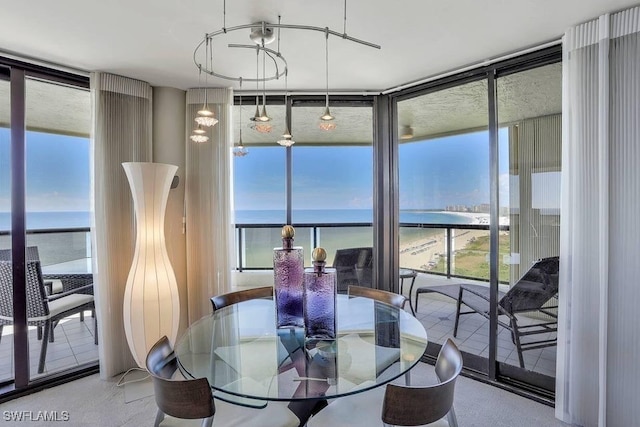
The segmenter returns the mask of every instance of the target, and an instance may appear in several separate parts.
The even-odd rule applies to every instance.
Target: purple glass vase
[[[336,336],[336,270],[333,268],[325,268],[326,251],[322,248],[316,248],[313,253],[314,267],[305,269],[304,274],[304,310],[305,338],[308,340],[334,340]]]
[[[301,247],[293,247],[293,237],[295,232],[293,227],[286,225],[282,230],[283,244],[283,248],[274,248],[274,256],[273,260],[274,272],[274,292],[276,304],[277,328],[297,327],[304,327],[303,306],[304,289],[303,284],[304,263],[303,250]]]

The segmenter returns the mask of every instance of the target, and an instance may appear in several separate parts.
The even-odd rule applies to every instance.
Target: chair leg
[[[450,427],[458,427],[457,419],[455,413],[453,406],[452,406],[447,416],[448,423]]]
[[[454,337],[457,337],[457,333],[459,322],[462,298],[463,288],[460,288],[457,302],[456,315],[453,334]]]
[[[514,316],[511,319],[511,329],[512,337],[514,338],[519,360],[520,366],[521,368],[525,368],[525,367],[520,339],[520,337],[517,331],[518,331],[517,320]]]
[[[57,324],[57,322],[52,322],[50,327],[49,342],[54,342],[54,329]]]
[[[80,314],[80,322],[84,322],[84,311],[81,311]]]
[[[159,409],[158,409],[154,423],[154,427],[159,427],[160,423],[164,420],[165,414]]]
[[[210,416],[210,417],[203,419],[202,423],[202,427],[212,427],[213,422],[214,418],[214,416]]]
[[[94,317],[94,344],[97,345],[98,345],[98,331],[97,322],[97,318]]]
[[[49,334],[51,331],[51,321],[47,320],[43,329],[43,333],[41,350],[38,368],[38,375],[44,372],[45,361],[46,357],[46,353],[49,340]]]
[[[3,326],[5,325],[0,325],[0,341],[1,343],[2,334]]]
[[[405,384],[406,386],[410,386],[411,384],[411,380],[410,371],[407,371],[405,374]]]
[[[41,326],[37,326],[36,328],[37,332],[37,339],[40,340],[42,339],[42,328]]]

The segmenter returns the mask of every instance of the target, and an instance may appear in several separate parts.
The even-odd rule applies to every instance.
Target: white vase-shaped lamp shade
[[[133,261],[127,280],[124,298],[124,326],[128,345],[138,365],[144,367],[148,350],[165,334],[173,345],[178,333],[180,305],[176,278],[166,250],[164,229],[165,211],[171,183],[178,167],[173,165],[154,163],[122,163],[131,188],[136,216],[136,241]]]

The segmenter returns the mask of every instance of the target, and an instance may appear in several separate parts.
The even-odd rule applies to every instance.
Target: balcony
[[[400,228],[400,267],[418,271],[413,294],[409,296],[409,286],[406,280],[402,292],[415,302],[415,289],[421,286],[435,286],[460,283],[474,283],[488,286],[489,272],[489,224],[417,224],[401,223]],[[262,286],[273,284],[272,261],[272,248],[280,246],[280,224],[236,224],[237,258],[238,271],[235,282],[238,287]],[[297,225],[295,245],[305,248],[305,264],[310,265],[311,248],[318,246],[326,247],[328,256],[327,264],[331,265],[337,248],[372,246],[372,232],[370,223],[354,223],[350,224],[322,224],[311,226]],[[431,342],[442,344],[447,337],[452,337],[456,310],[455,301],[439,294],[429,293],[420,295],[416,317],[423,323]],[[489,322],[480,315],[461,316],[458,337],[453,340],[467,353],[488,359],[489,335]],[[499,225],[500,264],[499,269],[500,287],[502,291],[508,290],[510,277],[519,276],[519,269],[509,251],[509,225]],[[555,377],[556,346],[524,352],[525,369],[548,376]],[[499,327],[497,361],[519,367],[516,349],[507,330]],[[538,320],[521,317],[519,324],[531,323]]]
[[[67,228],[61,229],[27,230],[27,246],[37,246],[45,280],[60,278],[65,281],[69,276],[84,283],[92,283],[91,264],[91,237],[89,228]],[[31,377],[35,378],[98,360],[98,347],[94,343],[94,332],[92,312],[86,311],[82,322],[79,314],[62,319],[54,329],[54,341],[48,344],[44,374],[37,374],[38,361],[42,342],[37,338],[37,328],[33,326],[28,327],[29,345],[29,358]],[[4,325],[0,342],[0,381],[13,378],[14,361],[13,344],[13,325]],[[6,249],[11,247],[11,236],[7,231],[0,231],[0,248]],[[59,291],[58,287],[62,283],[53,280],[53,292]]]

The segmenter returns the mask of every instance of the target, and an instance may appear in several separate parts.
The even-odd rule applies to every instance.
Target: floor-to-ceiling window
[[[281,245],[280,227],[289,222],[296,227],[295,245],[305,249],[305,264],[311,265],[311,253],[314,247],[323,246],[328,252],[327,263],[331,265],[337,248],[372,247],[373,171],[373,113],[371,101],[338,101],[332,104],[332,112],[336,118],[332,126],[320,128],[320,119],[325,104],[314,98],[288,99],[286,106],[282,104],[284,98],[269,98],[268,111],[271,121],[266,124],[257,124],[249,119],[255,115],[255,101],[250,97],[244,97],[240,108],[240,98],[236,97],[234,112],[234,143],[239,141],[241,128],[246,155],[234,156],[234,203],[239,270],[272,268],[273,248]],[[290,127],[295,143],[288,148],[276,142],[282,140],[287,118],[291,122]]]
[[[317,106],[307,106],[303,103],[297,103],[292,110],[292,131],[296,138],[296,143],[292,148],[292,193],[291,202],[293,223],[303,225],[302,231],[312,239],[306,260],[311,265],[311,251],[315,245],[325,248],[327,252],[327,264],[332,265],[337,249],[371,247],[373,240],[371,224],[373,208],[373,154],[372,150],[373,130],[371,105],[351,106],[333,106],[331,112],[335,116],[334,123],[321,127],[320,116],[323,110]]]
[[[95,338],[94,314],[90,307],[72,302],[65,295],[90,303],[92,296],[90,217],[90,132],[91,116],[88,78],[7,60],[7,80],[0,80],[0,194],[0,262],[24,262],[25,277],[15,276],[15,268],[2,268],[0,299],[0,383],[9,384],[15,378],[16,388],[25,387],[31,381],[44,379],[51,374],[92,364],[98,360],[98,349]],[[26,304],[27,327],[23,329],[21,321],[15,322],[13,311],[14,302]],[[72,311],[47,325],[45,321],[60,311],[55,304],[62,304]]]
[[[400,224],[399,237],[400,267],[418,271],[416,286],[437,290],[419,293],[417,315],[428,330],[431,347],[428,351],[434,356],[445,338],[453,337],[456,322],[458,283],[472,284],[485,289],[487,298],[493,293],[496,303],[496,334],[492,334],[490,318],[475,314],[460,316],[455,341],[465,354],[465,366],[489,376],[492,380],[515,381],[531,385],[543,394],[553,393],[555,370],[555,308],[558,299],[553,295],[541,306],[549,315],[537,311],[516,313],[518,328],[539,324],[543,333],[522,337],[520,347],[507,326],[515,322],[502,309],[509,305],[500,299],[513,288],[524,285],[519,281],[538,259],[559,256],[559,206],[561,135],[561,80],[560,49],[556,47],[499,63],[466,74],[428,83],[396,95]],[[543,342],[528,346],[533,340]]]
[[[243,97],[243,105],[239,106],[240,98],[236,96],[236,104],[233,111],[234,142],[238,143],[240,139],[240,130],[242,130],[242,139],[246,152],[245,156],[234,156],[234,215],[236,227],[237,266],[242,269],[271,268],[273,256],[272,249],[281,243],[280,228],[275,226],[286,223],[286,150],[275,142],[284,133],[285,108],[280,99],[280,105],[271,103],[268,107],[268,113],[271,118],[270,122],[263,123],[251,120],[255,115],[255,98]]]

